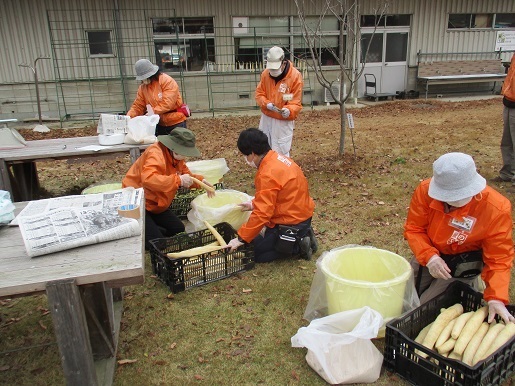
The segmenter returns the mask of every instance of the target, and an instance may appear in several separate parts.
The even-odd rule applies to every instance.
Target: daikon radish
[[[456,352],[459,354],[463,354],[468,344],[480,327],[485,319],[488,315],[488,307],[484,306],[475,311],[466,323],[462,329],[457,340],[454,350]]]
[[[450,359],[460,360],[462,359],[462,355],[458,354],[454,351],[452,351],[447,357]]]
[[[441,333],[447,324],[457,317],[463,313],[463,306],[458,303],[442,311],[437,317],[434,322],[423,341],[423,345],[429,349],[433,349],[435,343]]]
[[[492,354],[498,349],[510,340],[515,334],[515,323],[511,322],[506,325],[503,328],[499,333],[486,352],[484,358],[486,358]]]
[[[462,314],[457,318],[455,323],[451,332],[451,337],[456,340],[459,337],[462,330],[465,325],[470,318],[474,315],[474,311],[470,311]]]
[[[191,177],[194,182],[201,186],[201,187],[207,191],[214,192],[215,192],[215,189],[212,187],[194,177]]]
[[[177,258],[192,257],[201,254],[215,251],[220,250],[224,248],[224,246],[216,245],[204,245],[206,246],[201,246],[192,248],[178,252],[172,252],[167,254],[168,257],[173,258]]]
[[[205,220],[204,219],[204,223],[214,236],[220,245],[220,246],[225,247],[227,246],[227,244],[224,239],[216,229],[210,224]]]
[[[433,323],[430,323],[421,330],[415,339],[415,342],[422,344],[423,341],[427,334]]]
[[[486,353],[491,344],[493,343],[500,332],[505,326],[501,322],[490,327],[488,331],[479,346],[473,358],[472,363],[472,367],[476,364],[487,357]]]
[[[463,353],[462,361],[466,364],[470,366],[472,365],[472,361],[475,354],[481,342],[488,331],[490,325],[486,322],[482,322],[480,327],[469,342],[466,348]]]
[[[448,353],[452,351],[455,345],[456,341],[457,340],[451,337],[450,339],[441,345],[437,348],[438,353],[442,354],[443,353]]]
[[[435,347],[438,349],[441,345],[448,341],[451,336],[452,329],[457,319],[458,318],[455,318],[445,326],[444,330],[443,330],[435,343]]]

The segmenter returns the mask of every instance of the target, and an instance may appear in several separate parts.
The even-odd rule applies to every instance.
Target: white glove
[[[181,186],[187,188],[189,188],[193,183],[193,181],[190,175],[188,174],[183,174],[179,176],[181,180]]]
[[[290,110],[287,108],[282,108],[281,110],[281,114],[283,118],[288,118],[290,115]]]
[[[500,316],[506,324],[510,322],[515,322],[515,316],[511,315],[502,301],[496,300],[488,300],[489,313],[487,321],[490,323],[493,321],[496,314]]]
[[[433,255],[430,259],[427,264],[427,268],[429,269],[429,274],[436,279],[442,279],[446,280],[451,278],[450,272],[451,272],[444,260],[438,255]]]
[[[277,111],[277,107],[271,102],[270,101],[267,105],[267,109],[273,111]]]
[[[251,211],[253,210],[253,206],[252,201],[248,201],[243,203],[241,203],[237,205],[241,207],[241,211]]]
[[[230,252],[234,251],[235,250],[241,246],[244,245],[243,243],[239,241],[237,237],[229,241],[228,245],[227,243],[227,248],[230,248]]]
[[[146,107],[147,111],[146,115],[149,116],[154,115],[154,112],[152,106],[149,104],[147,104]]]

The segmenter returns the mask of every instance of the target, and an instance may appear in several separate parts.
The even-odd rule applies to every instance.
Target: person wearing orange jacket
[[[252,211],[248,220],[237,232],[237,236],[228,243],[228,247],[233,251],[245,243],[254,243],[255,262],[267,262],[275,260],[281,257],[299,255],[303,258],[309,260],[317,248],[317,242],[311,226],[311,219],[314,212],[315,203],[309,194],[308,182],[301,169],[293,160],[271,149],[266,135],[261,131],[255,128],[249,128],[240,133],[237,143],[238,149],[243,155],[248,165],[257,169],[254,182],[256,189],[255,196],[252,201],[241,204],[242,210]]]
[[[282,47],[273,46],[267,53],[266,69],[262,72],[259,83],[256,89],[255,96],[256,101],[262,112],[259,127],[267,136],[272,150],[276,151],[281,154],[288,156],[291,148],[295,120],[298,116],[302,108],[303,79],[299,71],[294,67],[292,62],[286,59]]]
[[[443,292],[452,281],[459,280],[473,286],[480,274],[486,286],[483,295],[484,300],[488,302],[489,312],[488,323],[498,314],[505,322],[515,321],[505,305],[509,303],[509,284],[514,255],[512,235],[512,225],[511,204],[509,200],[491,187],[487,186],[484,178],[478,173],[473,158],[467,154],[454,152],[442,155],[433,163],[433,178],[422,181],[413,194],[404,228],[404,235],[416,259],[411,259],[416,279],[416,286],[422,304]]]
[[[503,112],[503,132],[500,145],[503,165],[496,180],[510,182],[515,186],[515,53],[512,57],[510,66],[502,87],[501,92],[503,96],[503,103],[504,107]]]
[[[184,231],[185,227],[181,220],[169,209],[171,203],[180,187],[190,188],[201,188],[190,177],[194,177],[210,186],[212,186],[202,175],[192,174],[186,164],[185,157],[200,156],[200,152],[195,146],[195,134],[186,128],[177,128],[169,134],[158,136],[158,141],[147,148],[131,167],[122,181],[122,187],[144,188],[145,198],[145,249],[150,249],[149,241],[157,238],[168,237]],[[211,197],[215,194],[207,191],[208,196]]]
[[[186,120],[189,115],[189,109],[183,107],[183,100],[177,82],[170,76],[161,72],[158,67],[146,59],[139,59],[135,65],[136,77],[141,83],[138,89],[136,98],[127,114],[131,118],[147,114],[150,115],[157,114],[160,118],[159,122],[156,127],[155,135],[165,135],[170,133],[175,127],[187,127]]]

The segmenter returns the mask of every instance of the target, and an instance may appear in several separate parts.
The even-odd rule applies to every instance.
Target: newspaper
[[[28,202],[27,205],[13,221],[19,225],[28,255],[33,257],[86,245],[135,236],[141,234],[141,228],[138,220],[118,216],[118,208],[123,205],[141,205],[143,194],[143,189],[126,188],[104,193],[70,196]]]

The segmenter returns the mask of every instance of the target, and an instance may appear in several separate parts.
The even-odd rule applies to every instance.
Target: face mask
[[[251,161],[249,162],[246,155],[244,155],[244,158],[246,162],[250,167],[257,168],[256,163],[255,165],[254,161]]]
[[[147,79],[143,79],[142,82],[142,84],[147,85],[151,83],[151,81],[148,77]]]
[[[272,77],[276,77],[280,76],[282,72],[281,68],[280,68],[276,70],[270,69],[269,72]]]
[[[185,160],[186,157],[178,154],[174,152],[172,152],[173,157],[177,160]]]
[[[472,197],[468,197],[470,198],[466,198],[459,200],[455,201],[447,202],[448,205],[458,208],[462,207],[469,203],[472,199]]]

